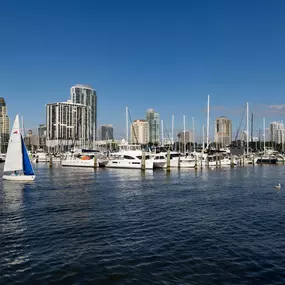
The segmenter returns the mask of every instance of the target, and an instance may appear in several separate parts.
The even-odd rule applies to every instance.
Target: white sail
[[[9,171],[19,171],[23,170],[23,163],[21,139],[20,128],[19,116],[17,115],[15,119],[10,138],[4,168],[4,172]]]

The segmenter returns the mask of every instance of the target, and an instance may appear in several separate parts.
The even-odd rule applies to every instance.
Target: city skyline
[[[133,118],[143,118],[145,110],[151,107],[158,111],[166,129],[171,129],[171,114],[175,114],[175,133],[183,129],[182,115],[186,113],[187,125],[191,126],[191,118],[195,117],[197,133],[206,123],[206,116],[205,112],[207,95],[211,95],[211,122],[221,115],[231,117],[234,133],[239,123],[244,104],[249,100],[251,111],[256,114],[255,124],[257,129],[262,128],[262,117],[266,117],[266,122],[280,120],[285,114],[284,94],[285,88],[284,78],[285,72],[283,63],[285,43],[283,28],[285,21],[284,17],[285,5],[284,1],[265,2],[241,1],[234,3],[226,1],[183,2],[180,6],[163,1],[138,3],[127,1],[120,3],[113,2],[106,4],[95,1],[83,1],[85,5],[75,1],[68,4],[42,1],[33,4],[19,2],[15,5],[6,1],[2,6],[3,14],[0,20],[3,28],[3,42],[0,49],[2,87],[2,91],[9,109],[9,116],[13,119],[17,113],[23,114],[26,128],[36,130],[38,124],[45,122],[45,105],[50,102],[65,101],[71,86],[78,82],[89,84],[98,92],[98,125],[111,121],[119,138],[124,138],[124,108],[128,105]],[[77,22],[70,21],[70,14],[75,14],[79,17]],[[84,44],[76,36],[88,39]],[[215,130],[211,127],[212,137]],[[93,17],[95,10],[97,16]]]

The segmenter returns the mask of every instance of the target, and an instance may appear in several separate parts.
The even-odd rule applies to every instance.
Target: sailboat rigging
[[[16,181],[32,181],[36,178],[29,158],[28,154],[21,132],[19,118],[18,114],[15,119],[14,123],[10,137],[4,169],[4,172],[8,172],[10,174],[3,175],[3,179],[7,180]]]

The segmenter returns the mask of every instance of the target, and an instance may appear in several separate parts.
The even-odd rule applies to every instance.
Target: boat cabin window
[[[136,159],[134,157],[126,155],[122,156],[125,158],[123,159],[132,159],[130,160]]]
[[[170,154],[170,159],[177,157],[180,157],[180,154],[178,153],[176,154]]]
[[[147,155],[145,157],[146,161],[148,159],[150,159],[150,157],[151,156]],[[141,160],[142,158],[142,156],[136,156],[137,158]]]

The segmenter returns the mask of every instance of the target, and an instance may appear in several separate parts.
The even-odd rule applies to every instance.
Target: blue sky
[[[124,134],[125,106],[128,105],[133,119],[144,118],[146,110],[151,107],[159,112],[167,130],[171,130],[171,114],[175,113],[175,130],[183,129],[183,113],[187,116],[188,129],[194,116],[196,118],[198,134],[206,120],[206,112],[207,94],[211,95],[211,114],[212,130],[215,117],[225,115],[232,119],[234,132],[239,122],[246,101],[249,101],[251,110],[256,114],[255,129],[262,128],[262,117],[265,116],[267,121],[282,120],[285,113],[284,93],[285,89],[285,1],[248,1],[208,1],[204,0],[188,1],[78,1],[67,0],[15,1],[1,1],[0,34],[0,61],[1,95],[7,101],[9,115],[13,118],[17,112],[25,117],[25,127],[35,129],[38,124],[45,122],[45,104],[69,99],[69,90],[72,85],[79,83],[92,85],[96,90],[98,97],[98,125],[112,123],[118,138]]]

